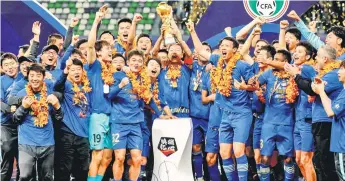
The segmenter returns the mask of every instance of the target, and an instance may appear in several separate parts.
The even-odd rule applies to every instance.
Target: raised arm
[[[309,30],[309,29],[304,23],[294,10],[292,10],[287,16],[295,20],[294,24],[296,25],[297,29],[299,29],[304,38],[306,38],[309,43],[316,49],[318,49],[325,44],[325,43],[320,40],[320,37],[319,37]]]
[[[257,24],[261,24],[261,25],[265,23],[267,21],[262,17],[257,17],[248,24],[241,29],[241,30],[236,33],[236,39],[245,39],[248,34],[252,28],[253,29]]]
[[[71,19],[71,21],[70,26],[69,26],[65,36],[65,39],[63,47],[65,51],[68,48],[72,41],[73,34],[73,30],[75,26],[79,23],[79,18],[75,17]]]
[[[136,35],[136,31],[137,23],[142,20],[142,15],[137,13],[136,13],[133,18],[131,26],[129,31],[128,38],[128,45],[131,47],[134,43]]]
[[[61,64],[60,69],[63,70],[64,70],[66,66],[66,62],[70,57],[71,56],[75,46],[76,42],[80,41],[79,40],[79,35],[74,35],[72,39],[71,46],[70,44],[64,53],[63,57],[61,59]]]
[[[157,56],[160,49],[160,46],[163,40],[163,38],[162,34],[161,34],[156,41],[154,46],[153,47],[151,51],[151,53],[155,58]]]
[[[282,20],[284,21],[280,21],[280,26],[279,41],[279,49],[283,49],[286,50],[286,41],[285,39],[286,29],[289,25],[289,22],[286,20]]]
[[[190,33],[194,46],[196,52],[201,56],[209,60],[211,55],[211,53],[206,51],[202,49],[202,44],[196,33],[194,26],[194,23],[190,21],[187,23],[186,24],[188,29]]]
[[[96,16],[90,32],[88,38],[88,43],[87,60],[89,65],[92,65],[95,61],[97,57],[96,56],[95,46],[97,34],[97,27],[98,25],[101,21],[105,15],[107,11],[108,5],[103,5],[96,14]]]
[[[32,56],[36,58],[38,54],[39,43],[39,39],[41,30],[41,23],[39,21],[35,21],[37,22],[34,22],[32,28],[32,32],[34,35],[33,39],[30,41],[30,45],[29,48],[24,55],[24,56],[29,57],[27,56]]]
[[[254,62],[254,60],[249,55],[249,50],[254,37],[258,35],[260,35],[261,31],[261,29],[258,25],[251,33],[245,42],[240,52],[240,53],[243,57],[243,58],[248,64],[252,65]]]

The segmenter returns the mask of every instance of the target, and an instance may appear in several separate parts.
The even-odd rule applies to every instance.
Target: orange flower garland
[[[102,67],[102,71],[101,76],[104,83],[108,85],[112,85],[114,84],[114,80],[113,75],[116,71],[116,69],[112,64],[111,62],[106,62],[100,61]]]
[[[71,79],[70,81],[72,82],[73,86],[72,90],[74,93],[73,100],[74,104],[73,105],[79,104],[81,102],[80,98],[83,97],[85,97],[85,93],[87,93],[91,91],[93,89],[90,87],[90,83],[87,77],[86,71],[84,70],[83,69],[82,79],[82,83],[83,87],[80,89],[76,82],[75,84]]]
[[[133,93],[137,94],[139,98],[143,99],[143,101],[147,104],[149,104],[150,101],[153,96],[151,90],[151,81],[150,77],[146,74],[146,70],[144,69],[140,71],[139,76],[139,80],[137,75],[138,74],[136,74],[132,72],[126,73],[126,74],[129,78],[132,84]]]
[[[152,92],[154,101],[158,107],[159,109],[160,111],[161,109],[161,105],[160,107],[161,103],[159,99],[159,92],[158,85],[158,81],[156,81],[154,85],[153,90]]]
[[[263,89],[266,89],[266,84],[265,84],[260,87],[259,88],[256,92],[257,95],[260,102],[262,103],[266,103],[266,99],[265,98]],[[269,69],[271,68],[269,67],[265,69],[260,69],[259,73],[255,76],[258,77],[264,72]]]
[[[337,51],[337,55],[336,53],[337,57],[338,57],[345,53],[345,48],[343,48],[339,51]]]
[[[288,84],[286,88],[286,103],[290,104],[295,102],[296,97],[299,95],[298,91],[298,87],[293,77],[288,74],[287,72],[283,71],[274,71],[273,74],[277,77],[281,79],[289,79],[288,82]]]
[[[166,75],[168,79],[170,79],[172,86],[172,87],[177,88],[177,80],[181,75],[181,65],[170,65],[172,64],[168,65],[167,69],[167,73]]]
[[[322,77],[329,72],[340,67],[341,61],[334,61],[330,63],[328,63],[325,65],[324,66],[319,72],[317,76],[317,77],[321,78]]]
[[[42,127],[46,125],[48,122],[48,112],[47,93],[47,88],[45,83],[44,82],[41,90],[40,93],[40,100],[38,101],[35,96],[31,86],[28,83],[25,88],[26,90],[27,96],[30,97],[34,100],[31,106],[31,109],[33,113],[34,117],[34,125],[38,127]]]
[[[218,60],[218,64],[215,70],[211,72],[211,90],[212,92],[216,90],[215,89],[216,86],[219,92],[219,93],[227,97],[229,97],[231,93],[232,87],[232,74],[233,68],[235,68],[237,62],[241,57],[242,56],[238,53],[237,53],[233,55],[227,63],[227,65],[225,69],[223,69],[224,62],[225,60],[221,58]]]

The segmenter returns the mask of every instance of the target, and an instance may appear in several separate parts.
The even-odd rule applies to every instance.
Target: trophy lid
[[[157,7],[156,10],[159,16],[163,17],[165,16],[169,16],[172,10],[171,6],[170,6],[165,2],[160,2]]]

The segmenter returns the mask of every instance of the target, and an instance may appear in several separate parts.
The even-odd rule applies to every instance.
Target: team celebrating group
[[[12,174],[14,158],[16,158],[18,170],[17,180],[54,180],[69,181],[73,176],[75,180],[101,181],[112,161],[113,180],[142,180],[148,174],[146,166],[150,158],[152,125],[155,119],[177,119],[191,117],[193,125],[193,174],[196,180],[204,180],[221,181],[221,172],[230,180],[269,180],[281,161],[284,180],[295,180],[297,171],[307,181],[330,181],[345,180],[345,141],[345,34],[345,27],[333,26],[328,30],[325,43],[313,31],[314,24],[305,25],[294,10],[287,14],[295,26],[290,26],[287,20],[280,21],[279,39],[270,43],[260,38],[261,26],[267,22],[259,16],[241,29],[235,37],[231,37],[231,28],[224,28],[228,36],[219,41],[219,47],[213,50],[209,44],[200,40],[192,22],[186,23],[194,45],[194,53],[183,40],[179,28],[173,20],[169,26],[163,24],[160,36],[154,45],[149,35],[145,34],[136,35],[136,25],[142,18],[140,14],[135,14],[133,20],[125,18],[118,20],[118,37],[114,36],[110,31],[104,31],[97,37],[98,28],[106,14],[108,6],[104,5],[98,11],[87,39],[79,39],[79,35],[73,35],[73,28],[79,23],[77,18],[72,19],[64,40],[60,34],[51,34],[42,53],[38,55],[41,26],[40,22],[34,22],[32,28],[34,36],[29,45],[20,46],[17,56],[11,53],[2,53],[1,61],[1,180],[8,181]],[[164,40],[167,33],[174,36],[176,43],[168,45]],[[250,56],[251,47],[255,49]],[[205,158],[207,166],[203,166]]]

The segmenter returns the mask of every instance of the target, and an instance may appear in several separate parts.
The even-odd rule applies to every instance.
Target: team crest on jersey
[[[286,12],[289,6],[289,0],[243,0],[244,5],[245,9],[247,12],[253,19],[257,17],[257,16],[261,16],[265,18],[268,22],[273,22],[281,18]]]
[[[339,103],[338,105],[337,103],[335,106],[336,109],[339,109],[340,107]]]

